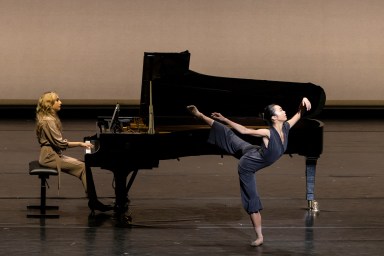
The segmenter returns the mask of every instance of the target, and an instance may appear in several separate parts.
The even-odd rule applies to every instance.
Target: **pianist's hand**
[[[83,142],[79,145],[82,147],[89,149],[94,147],[94,145],[89,142]]]

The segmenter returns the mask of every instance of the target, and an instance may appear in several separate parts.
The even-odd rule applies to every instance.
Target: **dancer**
[[[208,124],[211,128],[208,140],[209,143],[216,145],[231,155],[240,155],[238,166],[242,204],[245,210],[249,215],[256,234],[256,239],[251,244],[251,246],[259,246],[263,244],[263,238],[260,211],[263,209],[261,201],[257,191],[256,184],[255,173],[261,169],[266,167],[272,164],[282,156],[287,148],[289,129],[295,125],[302,116],[303,112],[311,110],[311,103],[307,98],[303,98],[299,106],[298,112],[290,119],[288,120],[285,112],[281,106],[274,104],[268,105],[264,111],[264,118],[269,124],[270,128],[260,129],[251,129],[230,120],[217,112],[213,112],[210,117],[203,114],[194,105],[186,106],[192,115]],[[241,134],[262,137],[263,142],[261,146],[252,145],[236,135],[229,126]]]

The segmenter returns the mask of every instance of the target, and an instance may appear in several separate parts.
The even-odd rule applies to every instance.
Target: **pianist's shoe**
[[[115,208],[111,205],[106,205],[100,202],[100,201],[96,199],[94,200],[90,200],[88,201],[88,205],[92,212],[95,212],[93,211],[97,210],[101,212],[106,212],[114,209]]]

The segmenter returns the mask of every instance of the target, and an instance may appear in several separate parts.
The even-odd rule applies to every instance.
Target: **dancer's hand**
[[[305,97],[302,100],[302,101],[299,108],[300,108],[301,111],[305,110],[308,111],[311,109],[311,104],[309,100]]]
[[[220,113],[216,112],[213,112],[211,115],[211,117],[220,121],[225,121],[226,118]]]

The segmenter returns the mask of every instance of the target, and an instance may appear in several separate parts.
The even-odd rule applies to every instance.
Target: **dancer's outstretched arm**
[[[211,116],[215,119],[216,119],[230,126],[237,131],[242,134],[253,135],[251,136],[262,137],[270,137],[270,131],[267,129],[252,129],[248,128],[229,119],[225,117],[220,113],[216,112],[213,112]]]
[[[214,119],[218,120],[228,125],[237,131],[242,134],[246,134],[259,137],[265,137],[269,138],[270,136],[270,131],[267,129],[250,129],[242,125],[232,121],[225,117],[221,114],[217,112],[213,112],[210,117],[207,116],[202,113],[198,110],[196,106],[192,105],[188,105],[187,108],[191,114],[207,123],[208,125],[212,126]]]
[[[305,111],[309,111],[311,109],[311,105],[310,101],[306,98],[304,97],[301,102],[299,106],[298,112],[290,119],[287,121],[290,125],[290,127],[292,127],[299,121],[302,116],[302,115]]]

